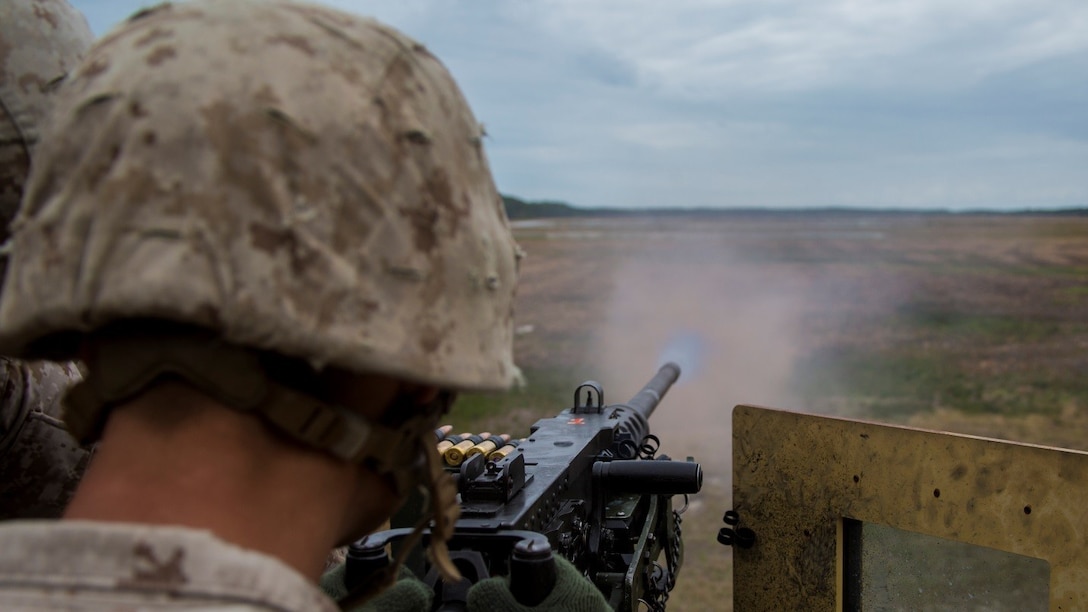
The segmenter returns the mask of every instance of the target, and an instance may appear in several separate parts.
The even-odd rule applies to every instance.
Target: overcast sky
[[[451,70],[489,134],[488,152],[500,191],[526,199],[564,201],[584,207],[794,207],[825,206],[975,209],[1088,207],[1088,0],[331,0],[325,3],[378,18],[426,44]],[[147,2],[139,0],[73,0],[99,36]]]

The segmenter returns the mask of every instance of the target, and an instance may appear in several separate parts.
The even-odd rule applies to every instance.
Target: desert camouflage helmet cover
[[[0,242],[8,238],[8,225],[18,208],[30,162],[30,154],[38,138],[39,126],[46,112],[47,95],[90,46],[93,36],[84,17],[65,0],[0,0]]]
[[[483,151],[481,128],[447,70],[422,45],[376,22],[317,6],[287,2],[207,1],[160,6],[140,13],[98,42],[58,94],[48,132],[42,136],[23,209],[15,224],[13,258],[0,309],[0,350],[36,356],[41,339],[65,332],[86,332],[121,318],[161,318],[218,329],[227,340],[356,371],[377,372],[460,389],[505,389],[519,376],[512,360],[512,312],[518,252]]]

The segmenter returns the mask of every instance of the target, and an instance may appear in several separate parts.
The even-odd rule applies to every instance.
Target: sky
[[[691,208],[696,207],[835,207],[1010,210],[1088,207],[1088,1],[1074,0],[327,0],[325,4],[379,19],[425,44],[452,72],[489,135],[485,146],[501,192],[532,201],[560,201],[583,207]],[[73,0],[99,36],[146,3],[140,0]]]

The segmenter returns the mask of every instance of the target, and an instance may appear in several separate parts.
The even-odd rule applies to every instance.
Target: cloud
[[[1088,3],[1075,0],[827,0],[804,2],[789,0],[529,0],[522,2],[477,2],[469,0],[336,0],[331,4],[385,21],[426,44],[451,70],[489,134],[488,153],[500,190],[531,199],[558,199],[589,206],[791,206],[826,205],[991,208],[1088,206],[1088,59]],[[76,0],[97,30],[139,6],[139,0]]]
[[[983,1],[950,3],[939,0],[830,0],[818,2],[722,2],[683,0],[665,4],[652,0],[605,0],[586,4],[577,0],[547,0],[527,4],[536,22],[571,39],[591,40],[636,65],[646,82],[657,85],[665,94],[718,97],[739,92],[796,92],[829,87],[956,88],[994,74],[1048,58],[1088,51],[1088,6],[1082,2]]]

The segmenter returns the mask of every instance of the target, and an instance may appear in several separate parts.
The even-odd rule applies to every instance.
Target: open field
[[[687,559],[669,610],[729,609],[732,589],[730,552],[713,541],[722,513],[730,505],[730,409],[739,402],[878,420],[1088,450],[1088,216],[927,215],[824,214],[543,220],[518,223],[515,231],[525,252],[517,312],[517,357],[528,378],[528,387],[505,397],[467,396],[454,408],[454,428],[525,433],[531,422],[569,406],[574,387],[587,378],[602,382],[608,402],[628,400],[666,358],[679,362],[685,372],[650,421],[668,455],[693,456],[703,464],[707,481],[684,519]]]

